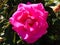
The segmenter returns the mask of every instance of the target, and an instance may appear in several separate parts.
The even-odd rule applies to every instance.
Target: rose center
[[[36,21],[34,17],[27,17],[29,18],[25,21],[25,25],[26,23],[29,24],[31,27]]]

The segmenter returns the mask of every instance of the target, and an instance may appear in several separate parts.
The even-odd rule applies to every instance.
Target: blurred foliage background
[[[0,45],[60,45],[60,4],[60,0],[0,0]],[[12,27],[9,23],[9,19],[16,10],[19,3],[25,3],[26,5],[27,2],[36,3],[41,3],[39,2],[43,3],[43,4],[45,8],[49,13],[47,21],[48,21],[49,26],[48,30],[47,28],[48,33],[34,43],[32,44],[28,44],[20,39],[18,35],[12,30]],[[57,6],[58,4],[59,6]],[[56,9],[57,7],[58,9]],[[55,11],[57,10],[57,12]],[[59,11],[58,12],[58,10],[59,10]]]

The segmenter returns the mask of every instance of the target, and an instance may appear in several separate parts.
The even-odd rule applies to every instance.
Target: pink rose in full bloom
[[[46,20],[47,20],[48,14],[48,13],[44,8],[42,3],[34,4],[26,4],[20,3],[18,6],[17,11],[11,16],[13,17],[10,17],[9,21],[12,25],[13,27],[12,28],[19,36],[20,38],[21,36],[22,40],[26,41],[28,43],[33,43],[39,39],[40,38],[47,33],[48,24]]]

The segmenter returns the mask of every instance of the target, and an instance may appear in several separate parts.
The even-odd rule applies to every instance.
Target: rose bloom
[[[10,24],[12,24],[13,27],[11,28],[20,36],[18,37],[22,37],[20,38],[28,43],[34,43],[35,42],[40,38],[47,33],[48,24],[46,20],[47,20],[48,14],[48,13],[44,8],[42,3],[34,4],[29,4],[31,3],[27,4],[20,3],[18,6],[17,10],[12,16],[12,18],[11,16],[9,20]]]

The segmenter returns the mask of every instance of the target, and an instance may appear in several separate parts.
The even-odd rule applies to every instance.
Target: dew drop
[[[26,39],[28,38],[28,34],[25,34],[27,35],[23,38]]]

